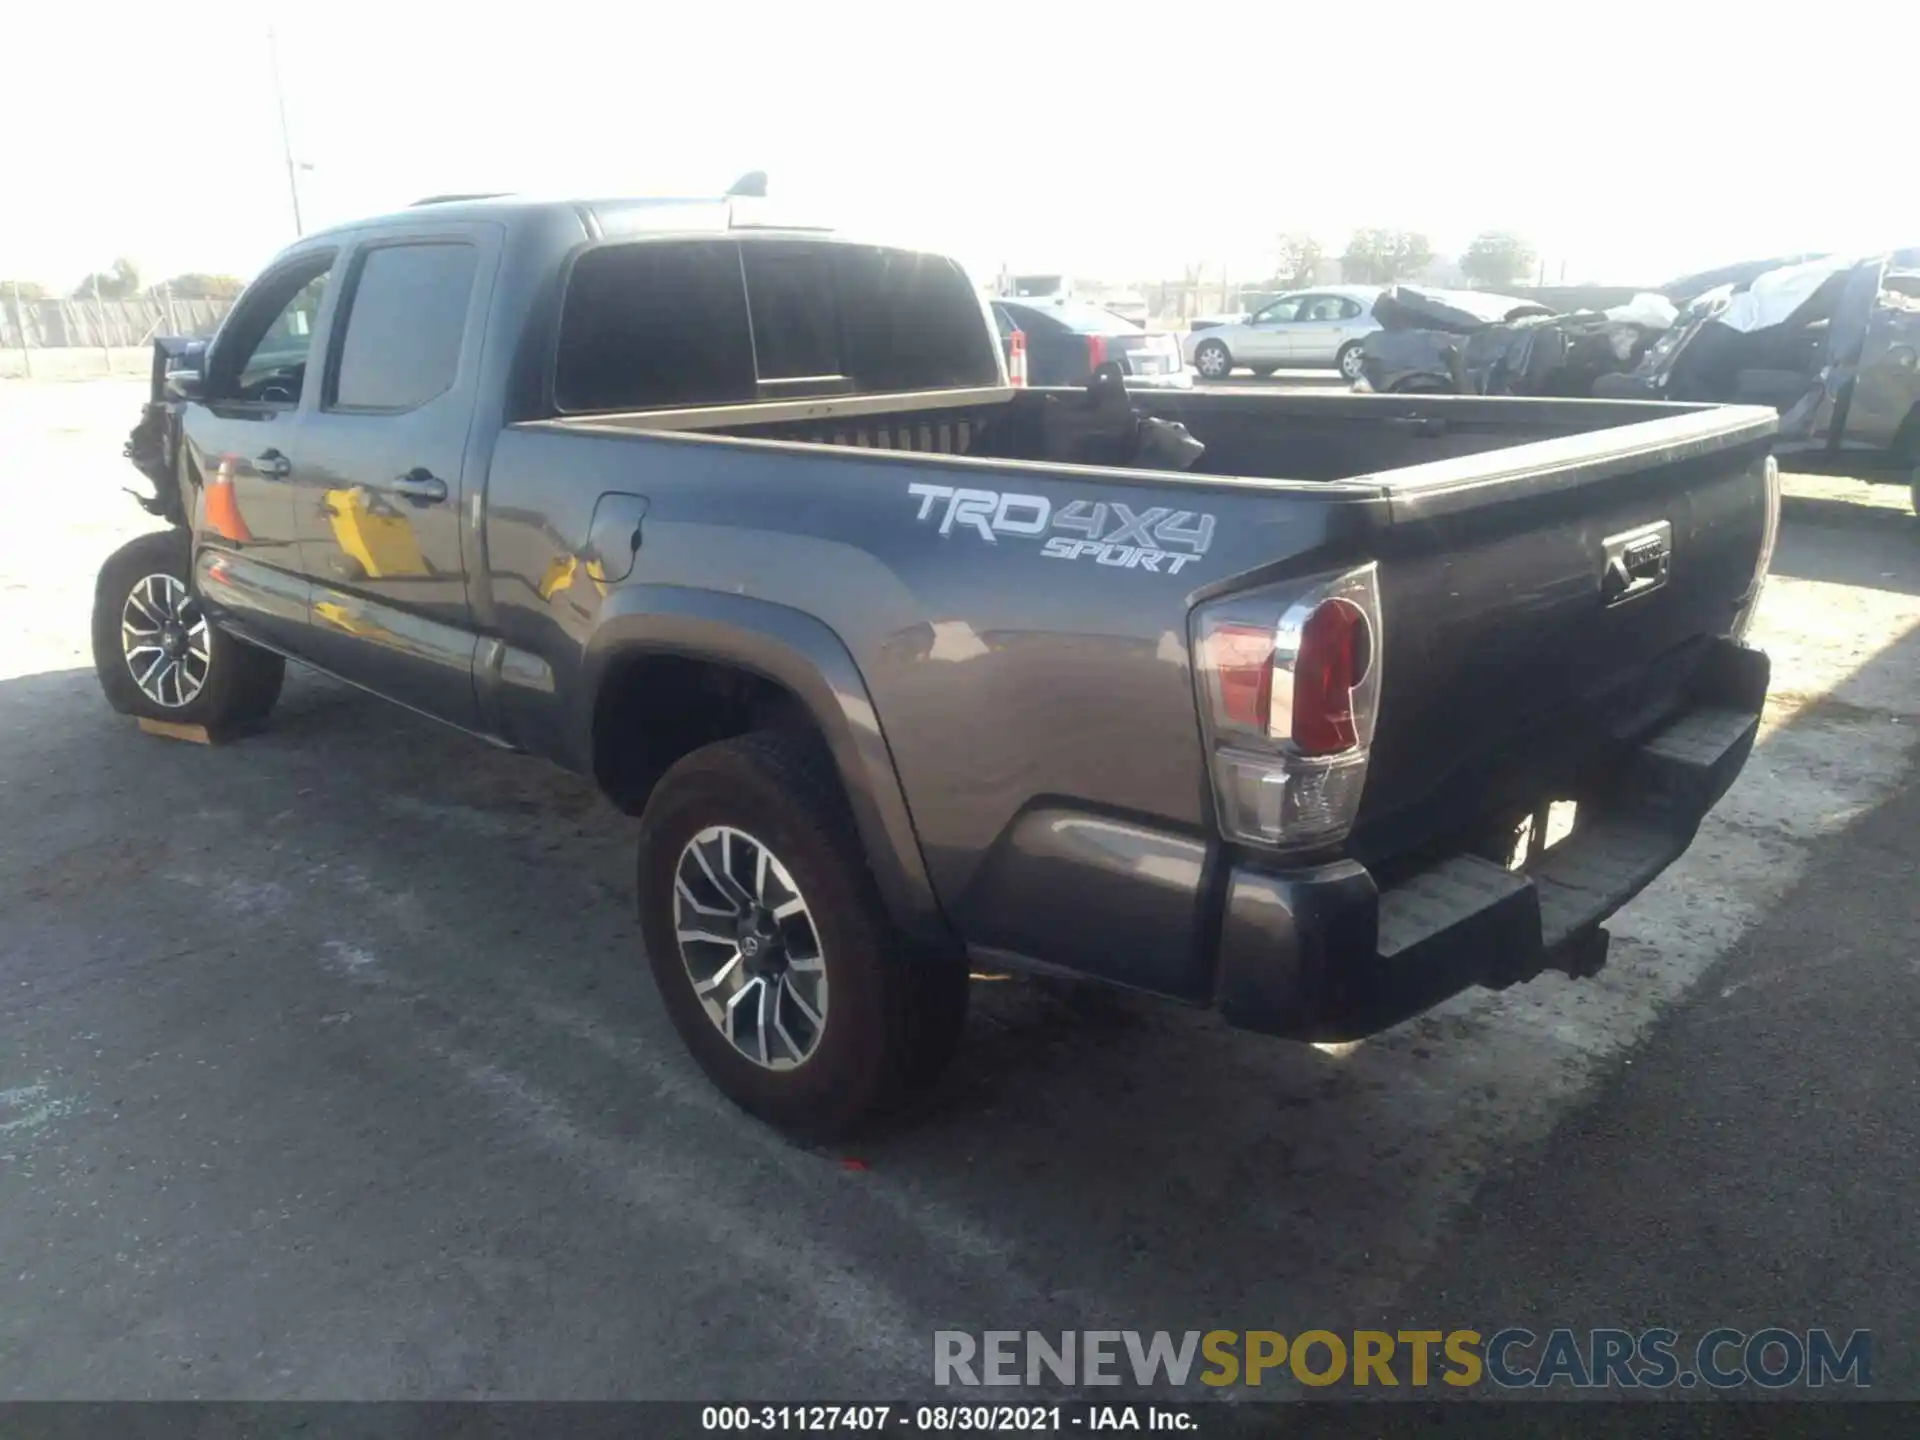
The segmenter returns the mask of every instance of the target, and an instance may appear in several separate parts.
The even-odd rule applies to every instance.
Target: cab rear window
[[[987,386],[999,383],[998,354],[978,297],[960,267],[942,257],[827,241],[754,237],[743,240],[643,241],[598,247],[583,254],[573,267],[562,309],[554,382],[556,406],[565,413],[728,404],[801,395],[879,393]]]
[[[658,242],[607,246],[588,251],[574,264],[563,307],[554,381],[556,406],[568,412],[624,410],[745,402],[758,396],[739,255],[731,244]]]

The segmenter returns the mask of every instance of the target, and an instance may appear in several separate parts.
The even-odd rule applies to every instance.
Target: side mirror
[[[167,373],[164,380],[165,393],[168,399],[180,401],[197,401],[205,398],[205,387],[202,372],[195,370],[175,370]]]

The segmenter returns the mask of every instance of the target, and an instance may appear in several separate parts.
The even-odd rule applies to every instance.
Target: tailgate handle
[[[1672,560],[1671,522],[1661,521],[1604,540],[1605,568],[1602,578],[1603,602],[1610,607],[1665,586],[1670,573]]]

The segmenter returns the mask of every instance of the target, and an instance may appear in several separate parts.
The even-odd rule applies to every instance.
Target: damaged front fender
[[[122,451],[154,488],[151,497],[130,491],[145,510],[175,525],[186,525],[186,506],[180,483],[179,449],[184,401],[177,388],[182,378],[198,375],[208,341],[166,336],[155,339],[148,400]]]

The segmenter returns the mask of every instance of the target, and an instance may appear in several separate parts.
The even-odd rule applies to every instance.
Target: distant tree
[[[140,293],[140,277],[137,267],[128,258],[122,257],[115,260],[110,270],[87,276],[73,292],[73,298],[92,298],[96,292],[95,285],[96,279],[98,283],[97,293],[100,298],[116,300],[134,298]]]
[[[0,280],[0,300],[11,300],[17,295],[20,301],[41,300],[46,298],[45,287],[38,282],[23,280],[18,281]]]
[[[1420,232],[1375,228],[1355,231],[1340,259],[1343,278],[1350,283],[1387,284],[1417,275],[1432,262],[1433,252],[1428,238]]]
[[[1536,258],[1535,250],[1522,238],[1510,232],[1496,231],[1482,233],[1473,240],[1460,260],[1460,268],[1472,283],[1485,288],[1500,289],[1508,287],[1532,273]]]
[[[1323,251],[1318,241],[1310,235],[1298,232],[1290,232],[1278,236],[1276,252],[1276,265],[1271,288],[1282,290],[1305,288],[1316,283],[1318,271],[1323,259]]]
[[[160,286],[150,287],[147,294],[158,297],[166,289],[177,299],[203,300],[230,300],[236,298],[244,287],[244,282],[233,276],[192,272],[172,276]]]

